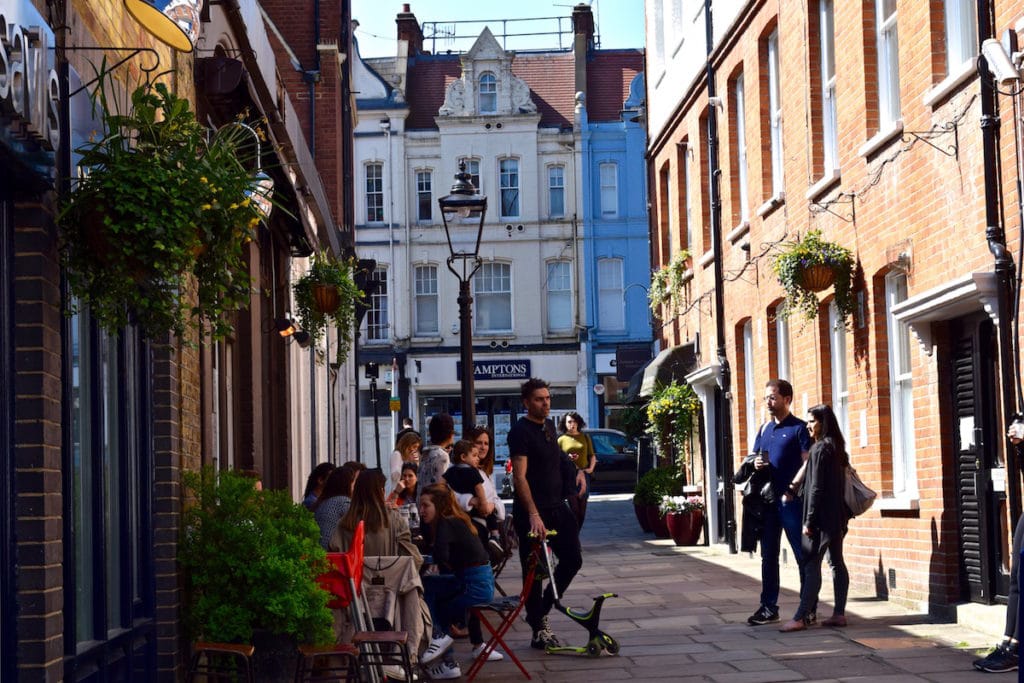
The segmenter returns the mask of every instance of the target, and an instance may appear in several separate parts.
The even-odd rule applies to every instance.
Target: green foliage
[[[313,344],[323,337],[329,323],[333,323],[338,330],[339,340],[337,351],[337,363],[343,362],[351,345],[355,324],[355,304],[362,299],[362,293],[355,284],[353,276],[355,265],[352,261],[339,262],[325,252],[320,252],[312,258],[309,270],[294,283],[292,287],[295,299],[296,310],[302,329],[309,333]],[[332,286],[338,290],[340,298],[340,305],[334,313],[326,314],[317,309],[314,302],[313,293],[314,286],[320,284]]]
[[[620,427],[630,440],[636,440],[646,432],[648,427],[646,407],[642,405],[631,405],[619,411]]]
[[[812,230],[801,240],[787,243],[785,249],[773,259],[772,266],[786,294],[782,315],[786,317],[797,311],[805,320],[813,320],[818,312],[819,302],[816,294],[803,286],[802,277],[804,271],[814,265],[825,265],[834,272],[834,301],[845,326],[849,327],[851,314],[854,310],[853,283],[856,266],[852,251],[838,244],[824,240],[820,231]]]
[[[246,259],[247,247],[262,216],[252,198],[256,174],[246,164],[254,166],[257,142],[250,128],[231,124],[212,134],[196,120],[188,101],[172,93],[165,84],[145,82],[131,92],[128,106],[111,100],[106,94],[107,72],[102,71],[92,102],[99,114],[102,128],[97,137],[78,149],[85,174],[77,183],[60,215],[62,250],[72,294],[107,331],[115,331],[134,321],[146,337],[159,337],[171,331],[183,338],[187,322],[206,323],[215,339],[232,332],[226,314],[248,305],[251,286]],[[188,292],[196,291],[194,307]]]
[[[650,470],[640,477],[634,490],[634,504],[660,504],[664,496],[675,496],[681,494],[683,485],[682,478],[682,472],[676,467],[670,466],[666,467],[658,467]]]
[[[195,499],[186,511],[179,560],[186,573],[189,600],[186,620],[193,638],[224,642],[251,642],[254,628],[295,637],[299,642],[325,644],[333,640],[333,617],[326,605],[328,597],[314,579],[328,567],[319,541],[319,529],[311,514],[300,505],[294,504],[285,491],[255,491],[253,479],[229,470],[218,474],[209,466],[200,472],[186,472],[184,478],[186,489]]]
[[[650,309],[656,316],[660,314],[663,306],[666,318],[671,317],[680,307],[682,303],[682,292],[685,281],[685,276],[689,270],[690,254],[686,249],[677,254],[662,268],[652,273],[651,284],[648,294]]]
[[[679,453],[685,453],[690,443],[690,437],[697,424],[697,416],[701,408],[701,402],[690,385],[674,381],[667,385],[660,385],[656,387],[647,406],[648,432],[662,450],[674,445]]]

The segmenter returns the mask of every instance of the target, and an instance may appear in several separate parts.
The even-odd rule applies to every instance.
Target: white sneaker
[[[452,664],[442,661],[427,669],[428,676],[433,680],[443,680],[460,678],[462,674],[460,667],[456,664]]]
[[[502,661],[504,658],[503,654],[496,649],[493,649],[488,656],[487,661]],[[472,649],[472,656],[474,660],[478,657],[485,647],[484,642]]]
[[[424,665],[429,664],[435,660],[450,648],[452,647],[454,641],[451,636],[446,634],[438,638],[432,638],[428,647],[420,657],[420,662]]]

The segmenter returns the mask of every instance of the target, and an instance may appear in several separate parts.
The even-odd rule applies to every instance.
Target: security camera
[[[1020,53],[1014,53],[1011,58],[998,40],[991,38],[982,42],[982,54],[985,58],[989,69],[996,81],[1001,85],[1008,85],[1015,82],[1019,82],[1021,78],[1019,67]]]

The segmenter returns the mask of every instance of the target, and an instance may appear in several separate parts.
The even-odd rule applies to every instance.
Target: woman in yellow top
[[[586,473],[587,483],[586,491],[581,495],[577,492],[569,498],[569,504],[576,518],[579,528],[583,525],[590,491],[591,477],[597,463],[596,454],[590,437],[580,431],[586,426],[583,419],[577,412],[573,411],[564,415],[560,422],[560,429],[563,433],[558,439],[558,445],[565,452],[578,468]]]

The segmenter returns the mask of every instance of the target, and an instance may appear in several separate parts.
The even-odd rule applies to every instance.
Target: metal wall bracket
[[[838,194],[834,199],[824,202],[811,201],[810,206],[812,213],[819,213],[826,212],[834,216],[847,223],[855,223],[855,206],[856,192],[844,192]],[[834,211],[831,207],[837,204],[843,205],[848,204],[850,208],[849,215],[843,215]]]
[[[105,63],[94,78],[84,83],[74,91],[69,94],[69,98],[97,83],[106,73],[117,69],[141,53],[148,53],[153,59],[153,63],[150,67],[140,63],[139,68],[147,77],[153,74],[160,67],[160,54],[152,47],[118,46],[104,47],[100,46],[76,46],[72,47],[55,47],[58,53],[62,51],[88,51],[117,52],[130,51],[127,55],[107,67]]]
[[[952,158],[958,158],[958,126],[956,121],[951,121],[944,124],[934,126],[930,129],[926,131],[904,131],[902,138],[903,142],[910,142],[911,140],[920,141],[932,147],[941,153]],[[932,140],[951,132],[953,135],[953,145],[944,148],[935,144]]]

